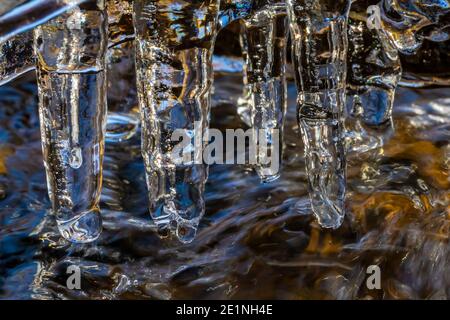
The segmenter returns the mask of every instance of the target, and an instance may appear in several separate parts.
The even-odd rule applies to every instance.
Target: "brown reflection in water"
[[[0,93],[1,130],[0,167],[0,190],[6,191],[0,201],[0,275],[5,281],[0,287],[0,298],[147,299],[270,299],[394,299],[417,298],[442,299],[450,297],[450,248],[449,244],[450,224],[449,159],[450,96],[442,90],[400,90],[395,109],[395,133],[383,148],[349,156],[347,215],[342,227],[333,231],[320,229],[312,216],[307,193],[301,141],[295,119],[295,91],[292,83],[289,87],[289,109],[286,126],[286,148],[282,177],[272,184],[260,185],[256,175],[244,166],[212,166],[206,190],[207,211],[195,241],[189,245],[160,241],[156,236],[146,209],[147,205],[143,167],[139,152],[139,140],[106,147],[104,186],[101,205],[105,223],[103,235],[94,246],[71,246],[60,239],[48,209],[44,171],[42,165],[34,88],[16,82]],[[217,78],[211,127],[222,129],[243,127],[236,114],[235,100],[242,89],[238,77]],[[66,289],[66,267],[71,264],[81,265],[83,270],[82,291]],[[370,290],[366,287],[367,267],[374,264],[381,267],[381,290]]]

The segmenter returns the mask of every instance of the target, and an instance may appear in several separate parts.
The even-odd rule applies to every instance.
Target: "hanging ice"
[[[35,67],[29,29],[46,22],[34,31],[37,58],[42,139],[50,195],[62,234],[72,241],[87,242],[98,237],[101,222],[98,209],[106,107],[106,68],[109,74],[109,100],[111,104],[110,140],[126,139],[136,131],[138,123],[136,115],[136,93],[132,90],[125,94],[121,88],[133,88],[136,72],[140,115],[142,123],[142,152],[145,162],[151,214],[162,236],[174,232],[182,242],[192,241],[204,210],[204,190],[208,169],[198,158],[203,152],[203,137],[208,132],[212,70],[212,51],[217,31],[235,20],[241,19],[241,41],[245,59],[244,68],[245,95],[239,107],[240,114],[249,125],[262,132],[268,148],[261,148],[261,134],[253,134],[259,147],[259,160],[282,150],[281,133],[286,100],[285,65],[286,23],[284,2],[275,0],[243,0],[167,1],[145,0],[132,0],[43,0],[8,2],[0,3],[0,85]],[[394,93],[401,74],[398,51],[408,54],[418,50],[423,40],[442,41],[448,39],[449,5],[447,1],[436,1],[354,0],[348,33],[352,42],[347,48],[347,23],[350,0],[288,0],[288,7],[298,91],[298,119],[305,147],[306,166],[313,210],[322,226],[336,228],[343,221],[345,189],[345,158],[343,144],[343,114],[346,89],[349,93],[350,115],[356,117],[361,128],[378,130],[390,122]],[[275,179],[279,173],[260,160],[256,168],[263,182]],[[185,161],[180,162],[175,153],[180,141],[171,139],[178,135],[183,129],[184,135],[195,144],[181,149]],[[348,84],[346,88],[347,54],[349,47],[352,53],[348,58]],[[378,17],[368,11],[368,7],[379,11]],[[105,67],[105,50],[109,45],[110,49]],[[137,64],[133,68],[134,44]],[[134,28],[130,27],[134,11]],[[123,125],[127,130],[115,130]]]
[[[132,137],[137,131],[139,124],[139,118],[137,112],[137,106],[135,84],[134,51],[134,29],[132,23],[132,0],[106,0],[108,16],[108,44],[110,48],[108,52],[108,89],[109,107],[107,134],[108,141],[121,141]],[[25,73],[35,69],[35,58],[33,48],[33,32],[30,31],[16,35],[0,45],[0,85],[4,84]],[[56,6],[51,6],[55,11],[59,12],[60,8]],[[124,84],[128,85],[124,92],[123,88]],[[22,11],[23,16],[28,13],[26,11]]]
[[[287,25],[285,7],[284,3],[277,1],[266,0],[255,2],[249,15],[242,20],[242,33],[241,42],[245,59],[244,72],[245,102],[241,104],[238,111],[244,119],[255,131],[253,144],[258,145],[258,158],[256,170],[262,181],[267,182],[272,181],[279,177],[279,167],[273,167],[264,160],[270,154],[277,153],[277,157],[281,160],[283,119],[286,108],[286,80],[285,75],[286,55]],[[262,131],[264,135],[264,142],[260,141]]]
[[[253,0],[221,0],[220,4],[219,23],[222,30],[224,28],[232,22],[249,16],[252,11],[253,4]],[[243,121],[249,126],[251,126],[251,118],[249,102],[250,98],[250,94],[245,85],[243,95],[243,96],[238,99],[238,106],[237,111]],[[245,57],[246,54],[246,43],[242,43],[244,34],[240,33],[241,41],[242,52]],[[246,77],[244,73],[244,81],[246,84]],[[219,71],[217,68],[215,71]],[[243,72],[240,69],[239,72]]]
[[[345,86],[347,42],[346,29],[350,0],[287,0],[290,27],[293,38],[293,58],[296,69],[296,81],[299,93],[297,98],[299,123],[305,148],[306,167],[312,208],[321,226],[329,228],[336,228],[340,226],[344,218],[345,178],[345,158],[343,144],[343,127],[342,114],[345,101]]]
[[[40,122],[42,143],[49,195],[61,235],[72,242],[86,243],[95,240],[101,232],[101,218],[98,205],[102,181],[102,167],[106,113],[105,53],[107,44],[106,15],[102,0],[87,2],[35,29],[34,36],[35,49],[37,56]]]
[[[347,124],[350,151],[365,151],[382,145],[383,141],[393,133],[392,118],[392,110],[396,88],[401,76],[401,66],[398,51],[379,28],[380,11],[376,5],[379,0],[357,0],[352,3],[348,26],[349,52],[347,64],[347,110],[349,117]]]
[[[397,84],[401,77],[401,66],[397,50],[392,45],[388,38],[376,26],[371,24],[374,19],[380,19],[376,10],[375,1],[365,0],[359,0],[352,3],[348,32],[349,38],[349,52],[351,52],[348,58],[348,87],[352,89],[357,94],[358,102],[364,110],[363,115],[364,122],[369,125],[375,126],[384,124],[391,120],[391,114],[395,91]],[[368,16],[369,19],[361,20],[358,18]]]
[[[211,0],[190,2],[178,0],[172,1],[136,0],[134,4],[134,20],[136,36],[136,68],[139,104],[141,113],[142,131],[142,152],[145,164],[149,197],[150,213],[162,236],[170,234],[171,230],[176,230],[176,236],[183,242],[189,242],[193,240],[201,217],[205,211],[204,188],[208,173],[208,167],[202,162],[196,161],[202,150],[201,138],[209,126],[210,94],[212,79],[212,54],[218,23],[219,0]],[[186,135],[194,140],[200,138],[200,143],[195,143],[194,150],[187,148],[182,150],[192,159],[177,164],[172,152],[178,141],[172,141],[172,135],[177,130],[185,130]],[[195,123],[201,128],[195,131]]]

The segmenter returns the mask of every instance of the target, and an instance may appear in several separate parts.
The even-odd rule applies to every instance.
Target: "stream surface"
[[[448,88],[398,90],[394,109],[395,131],[382,147],[348,155],[347,214],[343,225],[337,230],[321,229],[313,217],[308,196],[302,143],[298,133],[295,112],[295,85],[289,82],[289,107],[285,129],[285,149],[281,176],[276,182],[260,184],[258,176],[245,165],[211,165],[206,191],[206,212],[194,242],[184,245],[175,241],[159,240],[148,214],[144,172],[138,137],[122,143],[108,144],[106,149],[101,207],[104,220],[104,230],[98,241],[89,245],[71,245],[59,236],[50,210],[41,151],[35,78],[24,77],[0,88],[0,299],[305,299],[450,299],[450,207],[450,144],[450,92]],[[246,128],[236,113],[236,100],[243,89],[239,76],[216,76],[211,127],[223,130],[227,128]],[[377,264],[381,270],[381,290],[369,290],[366,285],[367,267]],[[66,286],[68,265],[81,266],[81,290],[69,290]]]

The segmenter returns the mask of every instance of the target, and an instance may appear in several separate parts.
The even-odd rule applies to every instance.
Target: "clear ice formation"
[[[379,0],[357,0],[352,2],[348,25],[348,40],[349,44],[348,51],[347,70],[347,116],[356,121],[347,124],[349,151],[367,151],[383,144],[383,139],[387,139],[393,131],[392,118],[392,110],[396,88],[401,76],[402,69],[397,49],[387,37],[377,26],[380,18],[379,12],[375,6]]]
[[[107,141],[112,142],[126,140],[134,136],[139,127],[139,118],[137,110],[134,59],[134,30],[132,22],[132,0],[107,0],[106,4],[108,16],[108,86],[109,114],[108,112]],[[36,66],[33,44],[33,31],[27,31],[11,38],[0,44],[0,86],[25,73],[34,70]],[[58,6],[53,5],[53,10],[60,10]],[[34,14],[26,12],[22,10],[22,14]],[[127,92],[124,94],[124,86]]]
[[[34,30],[34,42],[37,59],[39,106],[42,145],[50,199],[60,232],[64,238],[76,243],[84,243],[93,241],[99,236],[102,228],[100,212],[98,206],[102,182],[102,168],[106,113],[107,108],[106,97],[105,56],[107,46],[106,13],[102,0],[82,4],[40,26]]]
[[[244,59],[244,94],[237,111],[249,126],[265,131],[268,148],[261,151],[260,156],[273,152],[274,140],[282,138],[283,116],[286,107],[285,54],[287,33],[286,20],[286,3],[292,42],[293,61],[298,92],[298,120],[305,148],[306,169],[313,212],[322,227],[337,228],[343,222],[345,191],[344,113],[355,121],[355,127],[347,131],[355,143],[350,150],[365,151],[380,144],[380,137],[390,130],[393,98],[402,73],[399,54],[410,55],[418,51],[425,41],[444,42],[450,39],[450,5],[448,1],[396,0],[271,0],[204,0],[200,1],[168,0],[3,0],[0,4],[0,86],[37,66],[42,143],[50,198],[62,236],[74,242],[88,242],[97,238],[102,230],[98,204],[101,184],[107,98],[110,106],[108,141],[122,141],[134,135],[142,121],[142,152],[145,164],[151,215],[162,236],[173,234],[184,243],[192,241],[205,208],[204,189],[209,167],[197,158],[205,147],[201,138],[208,133],[212,76],[212,53],[217,32],[235,20],[241,23],[241,43]],[[179,141],[170,140],[177,129],[183,129],[185,136],[195,144],[181,150],[182,162],[174,151]],[[263,181],[274,180],[279,174],[261,162],[255,168]],[[274,129],[280,129],[279,137],[274,136]]]
[[[399,54],[408,55],[418,55],[424,42],[430,41],[437,42],[449,41],[450,35],[450,3],[446,1],[432,1],[410,0],[406,1],[392,0],[357,0],[352,2],[348,31],[349,43],[349,50],[352,54],[348,58],[347,91],[347,110],[349,115],[357,120],[352,123],[352,127],[347,127],[348,151],[366,151],[379,146],[393,133],[392,110],[396,86],[401,82],[402,70]],[[446,82],[438,78],[433,78],[434,83]],[[416,85],[419,81],[413,81]]]
[[[398,51],[380,30],[375,27],[369,29],[367,20],[359,20],[360,17],[365,17],[369,7],[377,2],[371,0],[358,0],[352,3],[348,29],[349,49],[348,63],[347,86],[350,90],[350,94],[357,94],[353,99],[353,109],[357,109],[357,104],[363,108],[362,114],[363,120],[366,124],[374,126],[382,125],[391,120],[393,102],[396,88],[401,76],[401,66]]]
[[[345,102],[345,87],[347,40],[346,27],[351,0],[287,0],[293,49],[293,57],[296,73],[296,81],[298,89],[297,105],[298,119],[305,148],[306,167],[312,208],[315,215],[321,226],[328,228],[338,228],[343,221],[345,211],[344,206],[346,177],[345,172],[345,159],[343,137],[343,114]]]
[[[278,158],[281,160],[283,119],[286,108],[287,92],[285,72],[286,59],[287,23],[285,6],[283,2],[269,0],[255,1],[249,15],[242,19],[241,28],[241,46],[245,62],[244,67],[244,96],[245,102],[238,107],[238,112],[244,120],[255,130],[253,136],[253,144],[258,147],[258,157],[255,169],[263,182],[269,182],[279,178],[279,166],[274,167],[265,159],[270,153],[278,153]],[[258,141],[261,135],[262,131],[265,142]]]
[[[204,189],[209,167],[197,158],[202,155],[202,142],[194,141],[194,148],[186,148],[182,150],[185,160],[180,163],[173,154],[173,150],[178,141],[172,141],[172,135],[176,129],[184,130],[185,134],[194,140],[201,138],[206,133],[209,126],[210,99],[212,80],[212,54],[218,26],[219,0],[212,0],[188,2],[180,0],[169,1],[137,0],[134,4],[134,18],[136,38],[136,69],[139,105],[141,114],[142,132],[141,142],[148,188],[150,212],[161,236],[167,236],[173,232],[181,242],[189,242],[194,239],[200,219],[205,211]]]
[[[133,15],[133,0],[106,0],[106,4],[108,19],[108,35],[109,47],[112,47],[123,42],[134,40]]]

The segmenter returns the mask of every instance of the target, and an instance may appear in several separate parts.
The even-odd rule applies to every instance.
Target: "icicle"
[[[219,0],[211,0],[191,3],[184,1],[165,2],[148,0],[137,0],[134,4],[134,19],[136,34],[136,68],[139,104],[141,113],[142,133],[142,152],[145,164],[149,197],[150,213],[162,236],[168,235],[173,229],[181,242],[189,242],[193,240],[201,217],[205,210],[204,191],[208,168],[198,157],[202,155],[202,138],[209,126],[210,94],[212,79],[212,54],[218,23]],[[181,142],[172,140],[174,132],[179,132],[183,129],[186,138],[195,140],[194,146],[183,148],[184,161],[180,163],[174,153],[175,147]]]
[[[255,130],[254,143],[259,146],[258,161],[256,167],[257,172],[263,182],[273,181],[279,177],[279,164],[281,160],[283,119],[286,108],[286,80],[285,75],[287,28],[285,7],[283,3],[270,1],[260,1],[254,5],[250,15],[243,20],[242,29],[241,44],[245,59],[244,76],[244,103],[241,102],[238,111],[244,121]],[[277,153],[278,165],[274,166],[274,163],[267,163],[266,156],[273,153]],[[260,141],[262,130],[265,141]]]
[[[106,23],[106,15],[102,0],[87,2],[35,29],[34,38],[38,72],[39,107],[42,143],[49,195],[61,235],[72,242],[86,243],[95,240],[101,232],[101,218],[98,206],[102,181],[102,163],[103,159],[106,105],[105,53],[107,44]]]
[[[349,50],[347,65],[347,106],[348,120],[347,124],[349,151],[362,152],[378,147],[393,133],[392,110],[396,88],[401,76],[401,65],[397,50],[382,31],[378,27],[380,17],[378,7],[374,5],[379,0],[358,0],[352,3],[348,28]]]
[[[297,0],[287,0],[290,27],[293,38],[293,59],[296,66],[296,81],[299,93],[297,99],[299,124],[305,148],[306,167],[312,208],[321,226],[329,228],[336,228],[341,225],[344,215],[345,183],[345,160],[343,140],[343,123],[342,114],[345,102],[345,86],[347,41],[346,26],[350,4],[350,0],[341,1]]]

